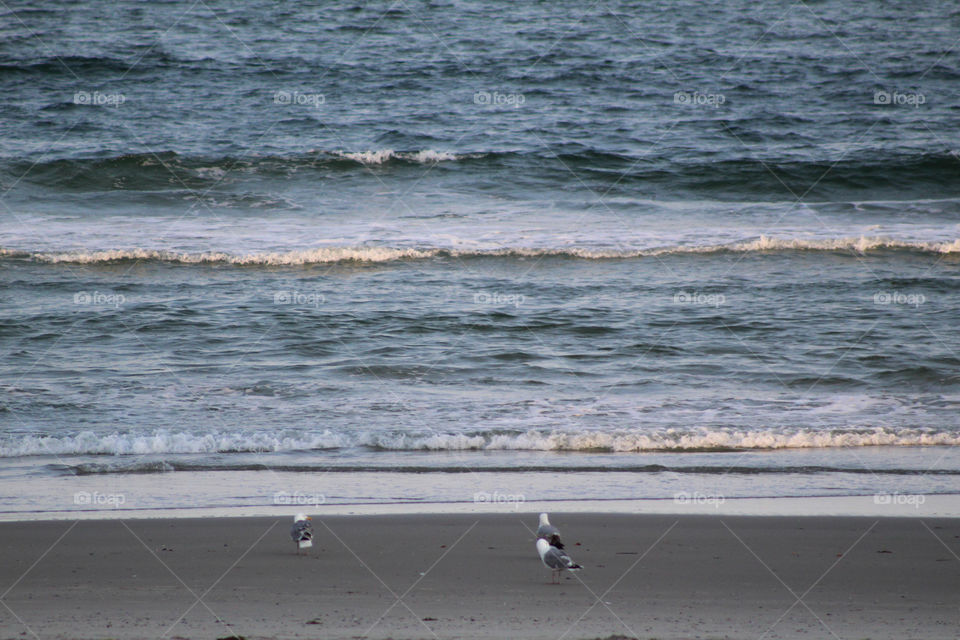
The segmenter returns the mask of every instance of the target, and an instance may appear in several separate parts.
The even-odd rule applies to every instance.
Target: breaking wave
[[[377,246],[334,246],[278,252],[239,254],[224,252],[185,253],[167,250],[138,248],[89,251],[81,250],[35,252],[11,249],[0,249],[0,259],[23,259],[47,263],[104,264],[127,261],[150,261],[183,264],[226,264],[260,266],[283,266],[351,262],[365,262],[378,263],[439,257],[472,258],[497,257],[561,257],[583,259],[624,259],[691,254],[804,251],[862,254],[880,251],[900,251],[933,254],[960,254],[960,239],[942,242],[905,240],[882,237],[847,237],[832,239],[797,239],[760,236],[756,238],[731,243],[626,249],[579,247],[512,247],[466,250],[437,247],[406,248]]]
[[[480,157],[484,154],[457,154],[443,151],[427,150],[404,152],[400,152],[389,149],[359,152],[348,152],[340,151],[334,152],[334,156],[355,161],[365,165],[381,165],[394,160],[399,160],[423,164],[430,164],[447,161],[454,161],[462,159]]]
[[[804,429],[786,431],[715,429],[641,431],[637,430],[565,432],[535,430],[519,432],[430,433],[370,432],[347,434],[327,430],[309,433],[243,432],[217,432],[202,434],[161,430],[145,434],[83,432],[60,436],[19,435],[0,438],[0,457],[51,455],[122,455],[259,453],[356,448],[389,451],[541,451],[586,452],[721,451],[890,446],[943,446],[960,444],[960,432],[919,429],[870,428],[821,431]]]

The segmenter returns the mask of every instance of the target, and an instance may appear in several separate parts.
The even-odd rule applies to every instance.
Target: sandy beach
[[[535,514],[492,515],[316,516],[316,545],[308,555],[296,556],[285,518],[247,518],[13,522],[0,524],[2,582],[0,633],[1,638],[226,638],[610,638],[955,638],[960,616],[956,598],[960,563],[960,520],[557,514],[551,520],[561,528],[572,556],[585,568],[554,586],[534,551]]]

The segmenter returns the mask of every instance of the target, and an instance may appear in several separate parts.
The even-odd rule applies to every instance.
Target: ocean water
[[[404,504],[879,495],[879,501],[960,492],[960,183],[958,11],[942,3],[763,3],[720,1],[495,4],[480,2],[120,2],[114,4],[7,1],[0,22],[0,473],[0,511],[15,515],[96,510],[106,495],[111,509],[248,508],[291,504]]]

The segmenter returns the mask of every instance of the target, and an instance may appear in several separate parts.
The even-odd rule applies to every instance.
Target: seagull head
[[[541,526],[548,525],[550,524],[548,518],[548,514],[546,513],[541,513],[539,516],[539,523]]]
[[[297,522],[307,520],[311,520],[311,518],[306,515],[302,513],[298,513],[294,518],[294,521]]]

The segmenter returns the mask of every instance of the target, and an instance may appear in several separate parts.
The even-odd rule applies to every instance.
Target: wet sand
[[[553,586],[533,547],[537,514],[476,515],[315,516],[316,546],[306,555],[297,556],[288,535],[289,519],[247,518],[0,522],[0,638],[223,638],[484,638],[579,639],[618,636],[630,638],[955,638],[960,624],[960,519],[603,515],[554,513],[550,519],[561,529],[571,554],[585,569]]]

